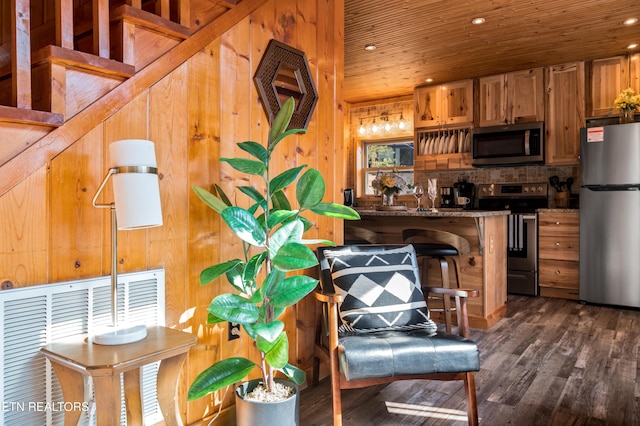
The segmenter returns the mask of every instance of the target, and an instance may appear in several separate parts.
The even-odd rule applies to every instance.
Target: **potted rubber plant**
[[[247,140],[236,145],[251,158],[220,158],[238,172],[261,178],[262,190],[249,186],[237,186],[235,190],[249,198],[249,207],[245,208],[233,204],[217,184],[213,193],[196,186],[193,189],[200,199],[216,212],[242,242],[244,258],[229,259],[205,269],[200,274],[200,284],[205,285],[224,275],[235,292],[217,295],[208,306],[208,323],[230,322],[239,324],[254,343],[260,354],[258,362],[242,357],[232,357],[218,361],[199,374],[188,390],[188,400],[193,400],[243,380],[253,369],[259,369],[262,377],[236,388],[236,411],[238,424],[257,424],[261,419],[271,425],[279,423],[272,411],[265,413],[240,413],[240,405],[244,405],[250,392],[258,393],[270,401],[281,387],[276,379],[276,372],[287,378],[283,386],[295,394],[295,414],[286,414],[285,424],[293,424],[291,416],[297,417],[297,386],[305,381],[305,372],[289,363],[289,345],[283,322],[277,318],[289,307],[293,306],[317,287],[317,279],[302,273],[287,274],[316,266],[318,261],[309,244],[334,244],[330,241],[305,239],[302,234],[313,225],[304,215],[311,213],[342,219],[359,219],[358,213],[349,207],[331,202],[324,202],[325,182],[319,171],[302,165],[273,175],[271,159],[279,143],[290,134],[303,133],[305,129],[287,129],[294,110],[294,101],[291,97],[284,104],[272,122],[266,147],[259,143]],[[297,204],[293,205],[288,199],[284,190],[294,184]]]

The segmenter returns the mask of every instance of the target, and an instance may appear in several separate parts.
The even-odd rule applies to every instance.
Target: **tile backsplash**
[[[437,178],[439,187],[453,186],[455,182],[462,178],[476,185],[482,184],[501,183],[534,183],[543,182],[548,183],[550,176],[558,176],[560,181],[564,181],[569,177],[573,178],[574,182],[571,188],[571,194],[573,199],[577,199],[580,185],[580,177],[579,166],[530,166],[510,167],[488,168],[477,168],[472,170],[454,171],[416,171],[416,182],[426,184],[428,178]],[[550,186],[548,195],[550,202],[550,207],[554,207],[554,203],[555,191]]]

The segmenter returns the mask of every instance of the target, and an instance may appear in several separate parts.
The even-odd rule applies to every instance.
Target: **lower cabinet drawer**
[[[565,236],[561,237],[553,236],[539,236],[539,255],[540,259],[553,259],[569,261],[579,261],[579,237],[571,237]]]
[[[550,260],[540,259],[539,264],[539,283],[540,287],[550,287],[570,289],[579,289],[579,263],[574,261]]]

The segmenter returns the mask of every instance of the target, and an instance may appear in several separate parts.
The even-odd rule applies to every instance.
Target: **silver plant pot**
[[[285,400],[276,402],[263,402],[243,399],[250,392],[263,380],[259,379],[255,379],[241,384],[236,388],[236,426],[299,426],[299,387],[294,383],[286,379],[274,379],[278,382],[294,388],[294,395]]]

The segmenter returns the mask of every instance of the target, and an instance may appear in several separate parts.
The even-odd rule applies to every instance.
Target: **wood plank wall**
[[[199,334],[199,342],[189,355],[180,388],[181,407],[189,425],[211,415],[218,409],[223,393],[186,404],[186,389],[196,375],[214,361],[224,356],[256,354],[246,337],[228,343],[226,327],[205,325],[206,309],[212,297],[230,287],[221,281],[202,287],[198,279],[200,271],[207,266],[240,253],[240,245],[214,214],[192,194],[191,185],[208,187],[217,182],[228,192],[237,183],[247,184],[229,168],[219,162],[220,156],[244,155],[235,148],[235,143],[245,140],[267,141],[268,124],[252,79],[268,40],[274,38],[306,52],[319,94],[319,101],[306,134],[293,137],[284,142],[277,163],[279,170],[305,163],[319,169],[326,178],[328,191],[327,200],[342,202],[342,186],[345,181],[342,96],[344,0],[271,0],[110,117],[97,125],[65,151],[0,198],[0,282],[7,281],[18,287],[110,274],[110,225],[108,212],[93,208],[91,200],[107,169],[108,145],[113,141],[126,138],[148,138],[156,143],[164,221],[162,228],[119,232],[119,269],[121,273],[161,267],[166,269],[166,316],[168,326]],[[293,361],[310,372],[312,364],[315,305],[309,298],[286,314]],[[342,241],[342,221],[316,217],[312,236]],[[215,424],[233,424],[233,410],[223,410],[224,415]],[[234,402],[231,390],[222,404],[226,407]],[[105,194],[105,202],[110,199],[110,187]]]

